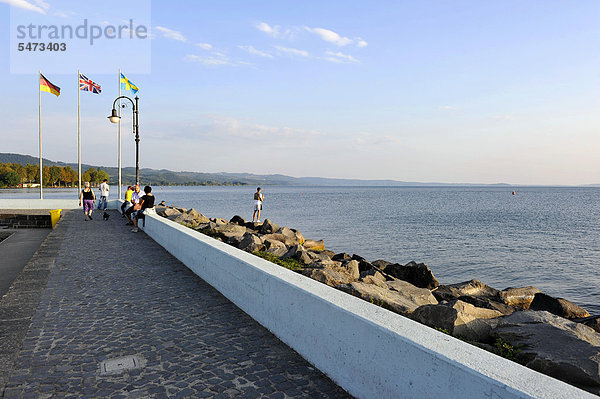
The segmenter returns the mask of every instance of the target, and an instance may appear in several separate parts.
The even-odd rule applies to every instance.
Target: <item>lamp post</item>
[[[135,136],[136,148],[136,184],[139,185],[139,126],[139,115],[138,96],[135,97],[135,102],[130,98],[126,96],[119,96],[114,100],[111,115],[107,118],[113,123],[118,123],[122,117],[119,116],[115,107],[118,100],[122,98],[127,99],[132,103],[133,109],[133,127]]]

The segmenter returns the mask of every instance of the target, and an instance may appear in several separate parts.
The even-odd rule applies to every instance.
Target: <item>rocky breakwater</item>
[[[476,280],[442,286],[426,264],[413,262],[403,265],[382,260],[369,261],[356,254],[336,253],[326,249],[323,240],[306,239],[299,231],[288,227],[281,227],[268,219],[261,223],[248,222],[238,215],[229,220],[206,217],[196,210],[173,207],[156,207],[157,214],[248,252],[264,258],[325,284],[478,346],[596,394],[600,394],[600,319],[565,299],[552,297],[531,286],[498,290]]]

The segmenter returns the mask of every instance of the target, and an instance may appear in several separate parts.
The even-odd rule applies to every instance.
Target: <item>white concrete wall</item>
[[[36,199],[0,199],[0,209],[54,209],[75,209],[80,208],[78,199],[42,199],[44,200]],[[116,209],[120,204],[119,200],[108,200],[108,209]],[[97,205],[97,200],[94,204]]]
[[[161,217],[147,215],[143,231],[244,311],[268,329],[351,394],[359,398],[593,398],[597,397],[557,380],[531,370],[381,308],[276,265]]]

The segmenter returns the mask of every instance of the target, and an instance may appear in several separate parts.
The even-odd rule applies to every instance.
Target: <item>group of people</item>
[[[92,216],[92,212],[94,208],[94,204],[96,197],[91,187],[89,182],[85,182],[84,187],[81,192],[79,196],[79,206],[83,206],[84,216],[85,214],[85,220],[93,220]],[[98,202],[98,210],[107,210],[107,204],[110,188],[107,182],[107,179],[104,179],[99,188],[101,196]]]
[[[141,194],[139,184],[132,186],[128,186],[125,195],[125,200],[121,207],[122,217],[128,219],[127,225],[133,225],[132,232],[138,232],[138,219],[143,218],[144,211],[154,208],[155,202],[155,196],[151,193],[152,189],[149,185],[144,187],[144,195]],[[92,213],[96,197],[90,186],[90,182],[85,182],[79,197],[79,206],[83,206],[85,220],[92,220]],[[259,186],[254,194],[254,209],[252,222],[260,222],[260,215],[264,198]],[[101,196],[98,205],[98,210],[106,210],[110,188],[106,178],[100,186],[100,192]]]
[[[138,224],[138,220],[142,218],[146,210],[154,208],[155,198],[152,193],[152,189],[149,185],[144,187],[144,196],[140,192],[140,187],[138,183],[134,186],[128,186],[125,196],[125,201],[121,207],[121,214],[128,219],[127,225],[133,225],[132,232],[139,232]],[[91,187],[89,182],[85,182],[79,197],[79,206],[83,206],[85,220],[93,220],[92,213],[96,197]],[[106,210],[110,188],[106,178],[100,186],[100,198],[98,202],[98,210]]]
[[[140,187],[137,183],[134,187],[129,185],[125,193],[125,200],[121,207],[121,214],[128,219],[127,225],[133,225],[132,233],[133,232],[137,233],[139,231],[138,226],[138,220],[143,217],[144,211],[154,208],[155,196],[151,193],[152,189],[149,185],[144,187],[144,195],[141,195],[140,191]]]

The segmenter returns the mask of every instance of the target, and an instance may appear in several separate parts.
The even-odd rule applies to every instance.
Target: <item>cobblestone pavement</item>
[[[60,239],[60,247],[46,287],[14,365],[4,393],[4,398],[95,398],[99,397],[122,398],[259,398],[345,398],[349,395],[210,286],[143,233],[133,234],[118,213],[112,210],[110,221],[103,221],[98,211],[92,221],[84,221],[82,211],[69,211],[64,214],[56,229],[58,234],[50,234],[46,242]],[[136,365],[141,367],[110,373],[101,368],[101,362],[136,355]]]

